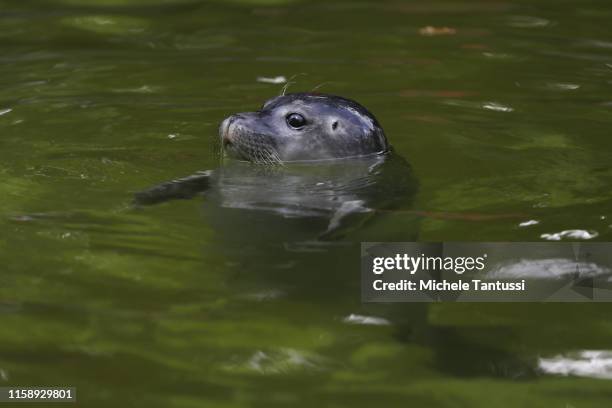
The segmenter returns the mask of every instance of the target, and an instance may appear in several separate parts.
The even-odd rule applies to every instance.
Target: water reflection
[[[380,211],[400,208],[410,208],[417,189],[416,180],[407,162],[397,155],[376,155],[371,157],[303,163],[289,163],[282,166],[269,167],[236,161],[230,161],[216,170],[197,173],[191,176],[166,182],[135,195],[135,203],[142,205],[154,204],[174,199],[191,198],[200,194],[204,194],[204,217],[228,242],[245,241],[249,243],[284,243],[286,247],[296,242],[310,242],[346,237],[352,242],[349,232],[358,229]]]
[[[163,183],[136,194],[135,203],[145,206],[180,199],[198,198],[202,200],[201,222],[214,231],[214,237],[203,250],[207,253],[222,257],[226,265],[228,278],[243,293],[282,293],[289,297],[303,295],[335,298],[353,298],[359,291],[359,243],[368,240],[393,241],[417,239],[418,230],[418,215],[408,214],[390,226],[387,217],[394,212],[411,208],[417,191],[417,182],[409,164],[395,153],[360,158],[302,163],[288,163],[282,166],[265,166],[230,160],[215,170],[197,173],[191,176]],[[254,295],[265,300],[270,297]]]

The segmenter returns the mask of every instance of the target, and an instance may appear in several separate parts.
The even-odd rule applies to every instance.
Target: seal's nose
[[[231,127],[237,120],[243,118],[238,114],[230,116],[222,121],[219,129],[219,133],[224,147],[233,143],[233,139],[232,134]]]

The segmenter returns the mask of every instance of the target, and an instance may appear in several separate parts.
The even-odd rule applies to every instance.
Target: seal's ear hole
[[[337,126],[338,126],[338,122],[336,121],[335,120],[332,124],[332,129],[335,130],[336,130]]]

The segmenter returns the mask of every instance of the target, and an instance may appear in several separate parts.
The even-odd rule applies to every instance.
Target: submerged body
[[[254,236],[258,239],[265,237],[265,241],[279,241],[283,242],[338,238],[356,240],[352,235],[378,212],[401,206],[407,208],[411,205],[417,185],[407,163],[399,157],[385,155],[316,163],[291,163],[275,169],[254,168],[246,163],[237,162],[229,163],[210,174],[214,184],[206,193],[207,214],[211,214],[210,223],[224,229],[224,225],[234,224],[235,228],[229,229],[241,231],[241,236]]]

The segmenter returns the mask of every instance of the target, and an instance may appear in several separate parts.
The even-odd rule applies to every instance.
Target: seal
[[[409,164],[397,154],[393,154],[382,127],[372,113],[356,102],[342,97],[324,94],[294,93],[275,97],[266,101],[259,111],[234,114],[223,120],[219,128],[220,141],[226,155],[238,160],[228,160],[216,169],[197,172],[189,176],[165,182],[135,194],[135,205],[150,205],[176,199],[186,199],[205,194],[204,204],[207,223],[220,234],[228,235],[228,241],[283,243],[313,243],[312,239],[328,240],[346,236],[350,230],[351,235],[377,213],[411,205],[418,186]]]
[[[386,153],[390,148],[383,130],[376,118],[364,107],[355,101],[334,95],[307,93],[295,93],[275,97],[265,102],[259,111],[234,114],[222,121],[219,132],[223,147],[228,156],[247,161],[267,164],[288,162],[322,160],[359,157]]]

